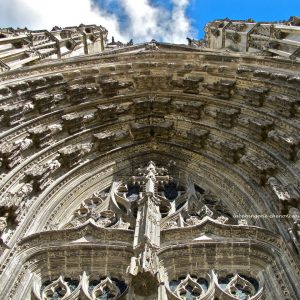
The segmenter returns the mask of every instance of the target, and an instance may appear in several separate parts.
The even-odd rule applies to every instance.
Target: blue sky
[[[63,27],[77,25],[81,23],[103,25],[109,30],[110,36],[114,35],[118,39],[125,42],[133,38],[136,43],[150,40],[154,38],[160,41],[180,43],[186,43],[185,37],[202,38],[204,33],[204,25],[209,21],[227,17],[231,19],[245,19],[252,18],[257,21],[269,21],[286,20],[291,16],[300,16],[300,0],[192,0],[0,0],[0,27],[27,27],[31,29],[50,29],[55,25]]]
[[[300,16],[300,0],[226,0],[192,0],[187,10],[187,15],[193,19],[193,24],[199,31],[199,35],[203,36],[203,29],[206,23],[211,20],[223,18],[238,19],[243,20],[251,18],[257,21],[272,21],[287,20],[291,16]]]

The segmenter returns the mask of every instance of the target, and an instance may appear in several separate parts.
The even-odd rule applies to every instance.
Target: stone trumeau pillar
[[[129,294],[142,297],[141,299],[165,299],[165,292],[163,286],[161,285],[164,273],[156,253],[160,246],[160,223],[161,219],[160,208],[160,199],[156,196],[158,181],[160,184],[168,182],[170,178],[166,173],[166,168],[157,168],[151,160],[146,168],[141,168],[138,170],[140,176],[134,176],[132,179],[134,183],[138,182],[144,186],[143,196],[138,201],[138,209],[135,230],[133,247],[135,254],[135,256],[131,258],[131,263],[127,270],[131,284],[132,291]]]

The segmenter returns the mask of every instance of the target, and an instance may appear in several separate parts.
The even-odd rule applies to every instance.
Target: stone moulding
[[[41,245],[44,240],[47,244],[52,242],[55,244],[60,241],[65,243],[68,242],[75,242],[81,238],[85,236],[91,236],[95,241],[100,241],[106,243],[121,240],[119,241],[125,243],[130,242],[130,238],[133,234],[132,230],[126,230],[114,228],[104,228],[97,226],[93,219],[89,219],[88,221],[81,225],[77,227],[70,229],[64,229],[58,230],[46,231],[39,233],[34,234],[26,237],[19,243],[21,247],[27,249],[26,243],[33,243],[36,245]]]

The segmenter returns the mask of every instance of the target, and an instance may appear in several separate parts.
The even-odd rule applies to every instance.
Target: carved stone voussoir
[[[255,181],[259,184],[265,185],[265,184],[270,176],[271,176],[275,173],[276,169],[276,168],[275,164],[268,160],[269,159],[261,158],[251,155],[245,155],[239,160],[247,166]]]
[[[64,129],[68,131],[71,134],[81,131],[84,127],[84,117],[82,114],[78,113],[71,113],[62,116],[63,124]]]
[[[173,122],[160,122],[162,123],[152,124],[143,124],[135,123],[131,124],[131,133],[132,133],[135,140],[145,139],[158,138],[168,138],[172,135],[173,131]]]
[[[104,149],[112,147],[114,142],[114,136],[115,136],[114,132],[108,131],[104,131],[99,133],[93,135],[93,136],[95,143],[100,151]]]
[[[255,118],[253,117],[248,119],[248,128],[252,130],[257,138],[260,140],[264,140],[267,138],[268,134],[268,132],[272,130],[274,126],[274,122],[266,119]]]
[[[139,114],[143,114],[148,113],[152,111],[152,104],[149,98],[150,97],[143,97],[141,98],[137,98],[133,100],[134,106],[134,112],[136,115]]]
[[[300,105],[300,98],[298,97],[289,96],[285,95],[272,95],[274,96],[269,96],[267,99],[269,103],[273,104],[275,107],[277,112],[282,115],[288,117],[293,117],[295,116]]]
[[[297,154],[299,150],[300,146],[300,138],[298,135],[288,134],[278,130],[273,130],[268,132],[268,138],[271,142],[274,147],[279,147],[280,152],[285,159],[293,160],[297,159]]]
[[[253,87],[246,89],[239,92],[242,96],[246,103],[253,106],[259,107],[263,106],[265,99],[266,101],[266,96],[269,90],[268,88],[262,87]]]
[[[258,69],[254,71],[253,75],[254,77],[258,77],[266,79],[270,78],[270,72],[266,70],[260,69]]]
[[[237,118],[240,113],[240,109],[230,108],[220,108],[222,109],[217,109],[216,114],[216,122],[219,126],[227,128],[231,128],[235,126]]]
[[[97,106],[98,111],[98,115],[101,121],[106,121],[113,120],[117,118],[117,105],[115,104],[103,104]]]
[[[240,75],[240,74],[243,75],[248,75],[252,73],[253,72],[253,68],[250,66],[243,65],[239,65],[237,69],[236,73]]]
[[[171,75],[139,75],[133,77],[135,86],[137,90],[154,91],[167,91],[170,89]]]
[[[101,88],[102,94],[105,97],[111,97],[116,96],[118,95],[120,90],[125,89],[132,87],[133,83],[131,82],[124,82],[122,83],[117,80],[111,79],[103,79],[99,81],[99,83]]]
[[[113,148],[119,144],[119,143],[128,142],[130,139],[129,131],[128,130],[124,130],[110,131],[107,130],[100,133],[94,134],[93,137],[96,147],[100,152],[108,150]]]
[[[204,129],[196,128],[194,128],[190,130],[187,135],[190,139],[193,145],[194,144],[196,146],[200,146],[200,148],[203,148],[205,146],[206,142],[207,139],[209,135],[209,131]]]
[[[127,115],[131,115],[133,106],[133,102],[122,102],[117,105],[117,109],[116,112],[119,117],[121,117]]]
[[[45,147],[51,144],[52,140],[52,132],[50,128],[46,126],[40,126],[33,128],[28,130],[28,131],[33,142],[36,147],[41,148]]]
[[[6,105],[0,106],[0,114],[4,115],[3,116],[2,122],[7,126],[13,126],[18,124],[22,122],[24,118],[24,109],[22,104],[17,104],[13,105]]]
[[[1,98],[4,97],[8,96],[11,92],[11,90],[6,86],[2,86],[4,87],[0,87],[0,96]]]
[[[0,156],[2,159],[2,165],[8,169],[11,169],[21,162],[21,144],[18,144],[10,142],[5,142],[0,145]]]
[[[212,84],[207,84],[206,88],[210,91],[211,91],[214,96],[221,99],[229,100],[233,94],[233,90],[235,85],[235,81],[222,79]]]
[[[55,102],[54,95],[49,93],[42,93],[34,96],[33,98],[35,105],[40,113],[46,113],[51,112],[55,105]]]
[[[59,160],[63,166],[65,166],[69,168],[71,168],[77,165],[82,160],[83,156],[87,154],[91,151],[92,145],[93,144],[85,143],[87,144],[83,144],[69,145],[58,151],[60,155]]]
[[[285,186],[280,183],[279,180],[274,177],[270,177],[267,182],[267,184],[273,195],[276,197],[277,201],[276,206],[281,213],[286,214],[287,214],[290,207],[294,207],[297,208],[299,204],[298,204],[300,200],[300,191],[292,184]]]
[[[9,89],[14,93],[16,94],[20,94],[25,91],[29,89],[29,85],[28,83],[24,81],[22,81],[12,84],[9,85]]]
[[[182,115],[188,118],[195,119],[197,120],[201,118],[204,106],[205,106],[205,103],[201,101],[184,101],[176,100],[172,102],[173,112],[177,114]]]
[[[180,78],[176,80],[172,80],[170,84],[176,88],[182,89],[183,93],[194,94],[199,94],[199,83],[203,81],[204,79],[202,76],[190,75],[184,78]]]
[[[98,92],[98,87],[94,85],[93,86],[89,86],[85,85],[75,84],[76,85],[72,85],[67,88],[66,92],[69,97],[69,101],[74,105],[79,104],[85,102],[88,98],[88,96],[94,94]]]
[[[171,100],[171,98],[169,97],[154,97],[151,104],[152,104],[152,112],[155,114],[168,114],[170,106]]]
[[[44,76],[45,80],[48,82],[54,84],[52,83],[56,83],[60,82],[64,80],[64,78],[63,74],[59,73],[55,74],[52,74]]]
[[[32,181],[34,190],[37,191],[41,191],[45,189],[51,182],[52,178],[51,179],[51,174],[55,172],[61,165],[57,160],[53,160],[40,165],[36,165],[32,168],[26,171],[25,172],[26,175],[28,179],[28,181]]]
[[[34,78],[26,80],[26,81],[29,85],[29,86],[34,88],[44,86],[47,84],[46,81],[46,79],[42,77],[36,77],[38,78]]]
[[[226,160],[231,163],[237,163],[245,152],[245,145],[242,143],[231,141],[213,140],[211,143],[213,147],[215,147]]]

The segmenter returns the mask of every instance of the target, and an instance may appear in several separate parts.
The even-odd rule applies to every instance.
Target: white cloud
[[[185,39],[191,30],[191,25],[185,14],[185,12],[190,0],[172,0],[173,8],[170,12],[160,6],[153,6],[149,0],[115,0],[114,2],[121,6],[128,20],[126,28],[122,28],[116,14],[105,11],[100,7],[95,5],[92,0],[0,0],[0,27],[26,27],[33,29],[50,29],[54,26],[70,26],[79,25],[80,23],[101,25],[107,28],[110,36],[114,36],[116,40],[127,41],[131,38],[136,42],[150,41],[153,38],[164,41],[179,43],[186,43]],[[105,0],[107,4],[113,0]]]
[[[172,16],[171,27],[175,29],[171,30],[170,29],[170,33],[169,40],[171,40],[175,43],[182,43],[190,33],[191,31],[191,25],[190,21],[186,18],[185,12],[189,2],[188,0],[172,0],[174,7],[172,12]]]
[[[129,20],[128,29],[129,32],[135,40],[140,41],[151,40],[149,39],[156,38],[161,39],[166,25],[167,13],[164,9],[157,7],[151,6],[148,0],[141,0],[137,1],[133,0],[120,0],[120,3],[123,7]]]
[[[152,5],[149,0],[119,0],[129,18],[129,32],[136,41],[148,41],[153,38],[173,43],[186,43],[186,38],[189,34],[191,30],[191,25],[185,13],[190,0],[172,0],[173,8],[171,12],[159,6],[156,7]]]
[[[31,29],[46,29],[50,30],[55,25],[63,27],[79,25],[80,23],[101,25],[105,27],[109,30],[110,34],[116,36],[116,38],[121,38],[118,21],[115,15],[108,14],[102,11],[94,5],[91,0],[1,0],[0,5],[0,26],[8,26],[8,24],[13,24],[14,26],[25,27],[25,26]]]

